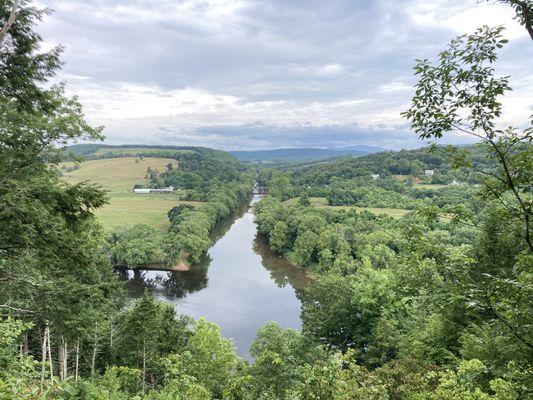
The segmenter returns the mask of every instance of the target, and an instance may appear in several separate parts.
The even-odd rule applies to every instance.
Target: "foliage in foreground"
[[[59,67],[59,48],[37,55],[40,38],[31,28],[44,12],[23,5],[2,46],[0,84],[0,251],[0,398],[95,399],[328,399],[491,399],[508,400],[532,398],[532,263],[529,219],[531,208],[531,130],[496,132],[492,123],[501,108],[496,98],[507,89],[505,80],[493,80],[491,67],[482,64],[494,61],[500,31],[487,29],[453,42],[451,50],[440,57],[442,65],[434,67],[423,61],[419,66],[422,86],[407,116],[422,137],[439,137],[455,125],[483,136],[489,156],[499,163],[484,183],[484,202],[469,215],[457,215],[455,226],[440,223],[437,209],[429,208],[398,221],[365,213],[313,210],[305,199],[291,209],[282,206],[279,199],[266,200],[258,209],[258,224],[277,252],[295,255],[300,263],[316,272],[317,282],[304,294],[303,333],[282,329],[273,322],[259,330],[251,351],[256,360],[250,365],[237,357],[231,344],[212,323],[177,316],[173,308],[146,295],[124,308],[120,287],[102,250],[102,233],[91,212],[105,203],[105,193],[89,185],[61,184],[53,167],[58,161],[56,148],[76,139],[99,138],[100,130],[86,125],[77,99],[66,97],[62,86],[43,86]],[[197,249],[209,245],[203,241],[215,220],[229,212],[229,201],[239,196],[236,190],[197,215],[191,210],[174,210],[171,216],[179,234],[185,231],[198,238],[188,245]],[[281,174],[273,194],[283,198],[292,183]],[[0,5],[0,20],[6,20],[12,1]],[[456,164],[469,164],[467,154],[457,154]],[[187,181],[182,175],[170,174],[163,179]],[[137,256],[125,247],[124,258]],[[434,106],[428,114],[419,112],[425,106]],[[456,97],[451,87],[462,91]]]

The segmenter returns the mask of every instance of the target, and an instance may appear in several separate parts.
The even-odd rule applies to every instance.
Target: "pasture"
[[[184,201],[180,201],[178,195],[155,195],[127,193],[110,193],[110,202],[104,207],[96,212],[96,214],[106,231],[113,231],[123,226],[132,226],[140,223],[149,225],[161,231],[166,231],[170,225],[167,216],[167,212],[174,206],[185,203],[194,205],[201,203]]]
[[[73,167],[74,163],[62,163],[59,167],[63,172],[62,179],[69,183],[73,184],[86,181],[98,184],[109,191],[109,204],[95,212],[106,231],[113,231],[122,226],[130,226],[141,223],[150,225],[162,231],[166,230],[169,225],[166,213],[173,207],[182,203],[195,204],[201,203],[181,201],[179,196],[184,193],[177,192],[170,194],[135,194],[131,192],[134,184],[148,184],[150,180],[146,179],[146,171],[148,167],[164,172],[170,162],[176,169],[179,163],[174,159],[145,157],[141,159],[134,157],[121,157],[106,159],[85,161],[79,164],[79,169],[67,172],[63,168]]]
[[[410,212],[412,210],[389,208],[361,207],[349,206],[329,206],[327,202],[326,198],[320,197],[311,197],[310,202],[312,206],[320,208],[343,209],[356,209],[358,212],[363,211],[369,211],[377,215],[385,214],[390,216],[394,218],[399,218]],[[289,204],[293,204],[297,202],[299,198],[291,198],[284,203]]]
[[[135,184],[147,184],[148,182],[146,175],[148,167],[162,172],[167,170],[167,164],[171,163],[175,169],[178,165],[177,160],[166,158],[157,158],[145,157],[142,159],[134,157],[121,157],[119,158],[114,158],[95,160],[90,160],[82,162],[79,169],[68,172],[63,172],[63,179],[69,183],[78,183],[82,181],[88,181],[100,184],[104,188],[112,192],[130,192]],[[59,168],[66,167],[71,167],[75,164],[70,162],[60,164]]]

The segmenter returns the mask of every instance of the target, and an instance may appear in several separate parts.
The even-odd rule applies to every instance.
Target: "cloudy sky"
[[[57,78],[68,83],[69,93],[79,95],[90,123],[104,126],[108,144],[126,143],[200,145],[224,149],[249,149],[308,146],[321,147],[367,144],[393,149],[417,147],[421,145],[400,115],[408,106],[415,80],[412,73],[415,58],[433,58],[454,36],[472,31],[483,24],[505,24],[510,42],[502,51],[497,66],[498,72],[511,76],[512,93],[506,97],[503,124],[524,125],[533,111],[533,45],[526,32],[514,19],[510,7],[468,0],[67,0],[36,0],[35,4],[52,8],[56,11],[38,27],[48,47],[63,44],[65,66]],[[448,140],[458,144],[467,141],[465,137],[455,136]]]

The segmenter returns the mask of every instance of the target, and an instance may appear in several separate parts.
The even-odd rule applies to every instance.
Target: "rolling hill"
[[[268,150],[242,151],[230,151],[230,153],[242,161],[290,161],[317,160],[345,156],[352,156],[356,157],[378,152],[385,150],[379,147],[362,145],[360,146],[355,146],[335,148],[284,148]]]

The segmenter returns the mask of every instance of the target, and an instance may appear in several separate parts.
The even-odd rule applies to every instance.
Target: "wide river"
[[[145,271],[127,272],[129,298],[138,298],[147,288],[159,299],[175,305],[179,314],[186,314],[194,318],[203,317],[220,326],[222,335],[233,340],[238,354],[246,359],[250,359],[249,348],[255,337],[257,329],[269,321],[277,321],[281,327],[301,329],[299,292],[309,280],[303,270],[294,266],[284,259],[272,253],[264,241],[258,236],[251,207],[259,199],[255,196],[250,206],[245,207],[233,218],[220,224],[213,238],[216,242],[201,265],[194,266],[190,271],[177,272]]]

